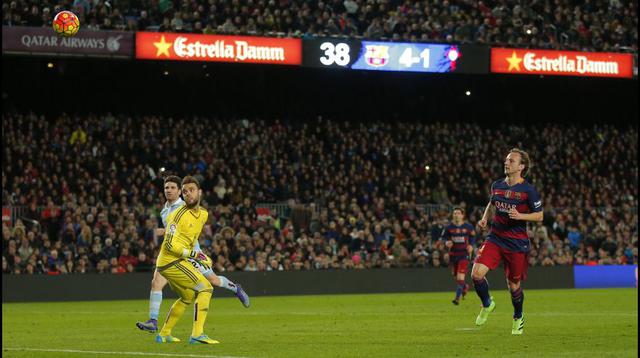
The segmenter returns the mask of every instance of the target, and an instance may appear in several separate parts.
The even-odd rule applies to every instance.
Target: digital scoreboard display
[[[409,72],[446,73],[452,72],[469,73],[487,73],[489,66],[487,49],[471,45],[412,43],[400,43],[373,41],[345,40],[333,39],[303,39],[303,65],[309,67],[351,69],[360,70]]]
[[[428,72],[436,72],[440,73],[456,71],[456,62],[460,57],[460,51],[457,45],[453,45],[406,43],[396,43],[363,41],[358,58],[351,66],[352,69],[366,70],[387,71]]]
[[[350,69],[351,64],[353,64],[359,55],[361,44],[360,40],[347,40],[328,38],[323,38],[319,39],[303,39],[303,66],[309,67],[328,68],[335,68]]]

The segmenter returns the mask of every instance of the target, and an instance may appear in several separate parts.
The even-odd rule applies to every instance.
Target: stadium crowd
[[[203,206],[210,211],[209,222],[200,239],[203,249],[214,259],[217,272],[237,270],[251,271],[380,268],[394,267],[445,267],[450,259],[439,235],[449,219],[452,204],[467,208],[467,220],[476,225],[486,204],[491,181],[502,177],[502,163],[507,150],[514,146],[528,150],[535,162],[530,178],[543,196],[546,220],[530,227],[532,242],[530,265],[627,264],[638,263],[637,167],[637,126],[536,124],[536,128],[516,125],[495,127],[473,123],[429,122],[360,122],[319,119],[302,122],[279,120],[199,120],[192,118],[135,117],[107,115],[80,118],[63,115],[51,121],[32,113],[4,113],[3,118],[3,207],[22,208],[14,222],[3,221],[3,273],[121,273],[152,270],[159,248],[156,234],[164,201],[162,176],[168,173],[195,175],[203,185]],[[258,203],[287,203],[285,214],[261,210]],[[476,245],[484,238],[479,231]]]
[[[78,14],[83,27],[96,30],[161,31],[219,34],[246,34],[292,36],[342,36],[405,41],[478,43],[512,47],[524,47],[592,51],[629,51],[637,54],[638,32],[637,0],[588,0],[579,2],[568,0],[536,0],[530,1],[500,0],[473,1],[427,0],[418,1],[380,0],[331,0],[310,2],[298,0],[156,0],[46,0],[35,2],[23,0],[2,0],[3,25],[24,26],[50,26],[53,16],[61,10],[70,10]]]

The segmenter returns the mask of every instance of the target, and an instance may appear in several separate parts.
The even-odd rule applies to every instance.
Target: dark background
[[[186,115],[203,115],[219,118],[261,118],[306,119],[320,115],[334,119],[365,120],[430,120],[439,121],[462,120],[522,123],[544,121],[577,122],[636,123],[638,114],[638,79],[596,79],[571,77],[398,73],[316,69],[279,66],[143,61],[74,58],[3,56],[3,110],[33,111],[51,116],[64,112],[72,114],[103,113]],[[53,68],[46,67],[49,62],[54,64]],[[471,96],[464,95],[467,90],[471,91]]]
[[[452,289],[453,285],[449,269],[397,269],[293,271],[279,272],[231,272],[226,276],[236,282],[242,282],[243,287],[254,296],[383,293],[406,292],[444,292]],[[149,297],[149,283],[151,274],[147,272],[122,275],[69,274],[56,276],[38,275],[4,275],[2,282],[2,302],[75,301],[145,299]],[[538,267],[529,268],[529,277],[526,283],[528,289],[574,288],[574,268],[570,266]],[[506,287],[503,270],[500,268],[489,273],[487,277],[495,290]],[[232,297],[230,291],[216,288],[213,294],[217,297]],[[177,298],[176,293],[166,289],[164,298]]]

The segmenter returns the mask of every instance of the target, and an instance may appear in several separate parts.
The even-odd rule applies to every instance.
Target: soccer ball
[[[65,37],[69,37],[73,36],[78,32],[80,25],[78,17],[74,13],[65,10],[60,12],[54,17],[53,22],[53,29],[57,34]]]

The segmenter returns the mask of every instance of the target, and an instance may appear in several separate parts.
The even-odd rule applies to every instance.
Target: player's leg
[[[194,319],[191,337],[190,336],[189,343],[196,344],[217,344],[219,342],[208,337],[204,332],[204,325],[208,314],[209,306],[213,291],[213,287],[211,284],[198,269],[188,262],[183,261],[176,264],[175,268],[185,274],[190,280],[187,284],[189,289],[194,293],[195,302],[194,309]]]
[[[457,262],[455,262],[452,260],[451,262],[450,260],[449,266],[451,273],[454,278],[455,281],[456,277],[457,267]],[[457,290],[456,292],[456,299],[455,299],[451,302],[455,305],[457,305],[459,304],[459,300],[457,298]]]
[[[450,264],[452,275],[456,283],[455,299],[451,302],[455,305],[459,305],[460,298],[462,294],[462,289],[459,282],[458,277],[458,273],[460,261],[452,261]]]
[[[250,305],[250,301],[249,297],[240,285],[234,283],[230,280],[223,276],[219,276],[214,273],[212,269],[212,260],[207,256],[207,261],[202,264],[192,260],[189,260],[196,269],[201,272],[209,282],[214,286],[224,288],[233,292],[236,296],[247,309]]]
[[[455,266],[456,272],[455,270],[455,275],[457,287],[456,292],[455,304],[459,304],[460,299],[466,294],[466,288],[465,277],[467,269],[468,264],[468,260],[462,260],[458,261]]]
[[[479,250],[474,263],[471,274],[475,289],[484,307],[488,307],[491,303],[492,299],[489,293],[489,284],[485,277],[487,273],[497,267],[501,259],[501,255],[500,248],[496,245],[488,241],[485,241]]]
[[[495,308],[495,301],[490,295],[488,282],[485,277],[489,270],[495,269],[499,263],[501,258],[501,251],[498,246],[486,240],[479,250],[473,266],[471,274],[476,292],[482,303],[482,308],[476,319],[476,325],[483,325],[488,318],[488,316]]]
[[[160,308],[162,300],[162,290],[166,285],[168,281],[160,274],[155,269],[151,283],[150,299],[149,308],[149,319],[145,322],[137,322],[136,325],[139,329],[154,333],[157,331],[157,322]]]
[[[204,332],[204,325],[207,317],[213,289],[209,282],[207,280],[207,285],[201,291],[197,292],[194,310],[194,320],[190,339],[190,343],[216,344],[220,342],[210,339]]]
[[[174,302],[160,331],[156,338],[156,342],[160,343],[173,342],[181,341],[171,335],[172,330],[183,314],[187,306],[191,304],[195,299],[195,293],[192,288],[196,279],[190,275],[179,267],[179,262],[161,271],[161,273],[168,281],[173,291],[178,294],[179,299]]]
[[[173,303],[170,309],[162,328],[159,333],[156,337],[156,342],[161,343],[167,343],[180,342],[180,339],[176,338],[171,335],[172,330],[179,320],[188,306],[192,303],[193,297],[189,298],[185,298],[192,301],[186,301],[181,297]],[[174,289],[175,292],[179,292],[180,289]],[[186,294],[188,292],[184,289]]]
[[[523,306],[524,300],[524,294],[521,284],[522,280],[526,279],[526,275],[528,266],[528,259],[526,253],[510,253],[505,255],[505,272],[514,310],[512,326],[512,334],[517,335],[523,334],[524,322]]]
[[[464,274],[458,274],[458,281],[462,281],[463,283],[462,299],[464,300],[467,294],[469,289],[469,285],[466,282],[466,270]]]

